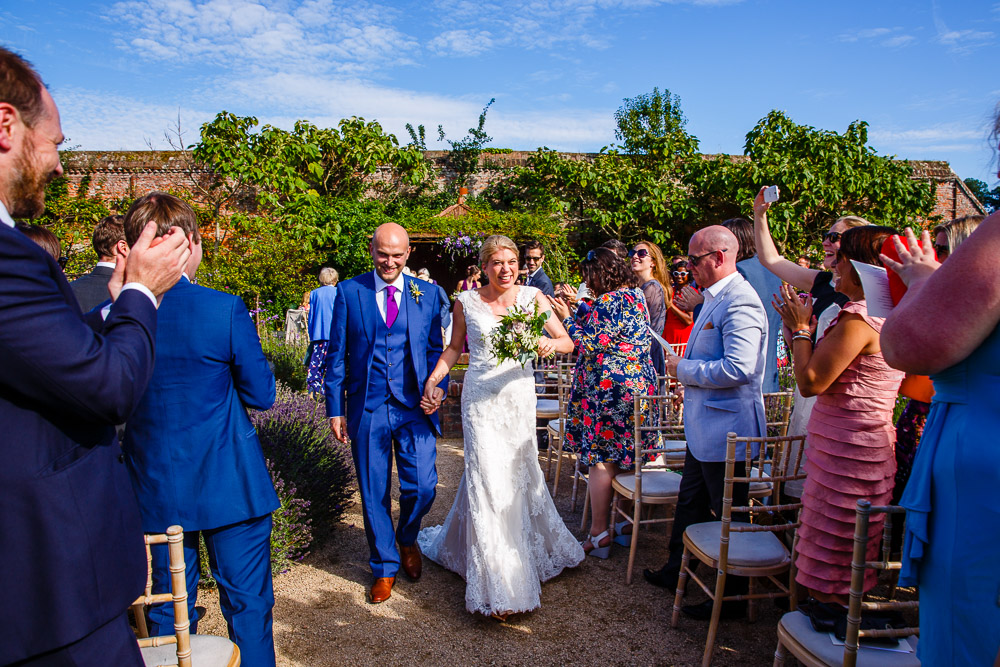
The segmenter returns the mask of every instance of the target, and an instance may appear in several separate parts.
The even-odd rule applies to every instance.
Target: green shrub
[[[281,332],[272,332],[268,331],[260,339],[265,356],[273,365],[273,372],[277,381],[284,384],[293,391],[301,391],[306,388],[307,368],[305,364],[305,357],[308,351],[308,343],[304,341],[297,343],[289,343],[285,341]]]

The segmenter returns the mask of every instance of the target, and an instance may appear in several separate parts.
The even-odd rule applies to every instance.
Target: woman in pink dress
[[[845,230],[837,256],[835,289],[850,298],[814,349],[811,299],[802,302],[794,287],[783,285],[781,300],[773,303],[792,332],[792,349],[796,382],[802,396],[818,396],[808,424],[809,453],[799,533],[796,582],[808,588],[812,596],[820,601],[847,604],[850,582],[856,502],[866,498],[875,506],[890,502],[895,475],[893,408],[903,374],[885,364],[878,339],[884,318],[869,317],[860,280],[850,260],[879,266],[879,251],[885,238],[896,232],[890,228],[872,225]],[[871,520],[868,560],[876,559],[882,520]],[[875,585],[875,571],[866,572],[865,590]]]

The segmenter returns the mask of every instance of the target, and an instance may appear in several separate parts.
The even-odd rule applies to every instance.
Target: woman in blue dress
[[[936,262],[928,232],[923,232],[923,249],[917,249],[912,231],[906,233],[912,254],[897,242],[901,263],[881,258],[908,284],[908,292],[886,321],[880,336],[885,361],[906,372],[931,375],[935,390],[928,419],[901,503],[908,511],[900,585],[918,585],[920,597],[920,635],[918,658],[926,665],[989,665],[1000,659],[1000,513],[996,498],[1000,482],[1000,334],[1000,276],[995,259],[1000,255],[1000,215],[998,211],[985,220],[970,238],[942,266]]]

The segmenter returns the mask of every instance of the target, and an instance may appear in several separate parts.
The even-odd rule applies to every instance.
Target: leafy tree
[[[815,243],[836,218],[845,215],[859,215],[874,223],[900,227],[926,217],[934,207],[933,186],[912,179],[912,168],[906,163],[878,154],[867,143],[867,122],[852,122],[843,134],[794,123],[784,112],[772,111],[746,135],[745,160],[735,160],[726,156],[705,160],[691,173],[689,182],[704,220],[718,221],[735,214],[752,215],[752,199],[762,185],[778,184],[782,197],[771,209],[768,216],[776,243],[787,254],[799,253]]]
[[[484,129],[488,109],[494,104],[496,98],[491,98],[479,116],[477,126],[469,129],[465,137],[457,141],[447,140],[450,147],[446,160],[447,165],[457,174],[451,186],[455,192],[461,187],[468,186],[472,175],[479,171],[479,157],[486,145],[492,141],[492,137],[488,136]],[[438,125],[439,141],[445,141],[446,137],[443,127]]]
[[[687,121],[681,110],[681,102],[679,96],[666,89],[661,93],[655,86],[652,93],[624,99],[624,103],[614,114],[616,125],[615,138],[621,143],[623,151],[628,154],[645,154],[654,150],[661,140],[672,135],[686,135],[684,128]]]
[[[88,196],[89,179],[85,178],[81,183],[76,196],[69,195],[68,182],[65,177],[59,177],[48,184],[46,191],[46,200],[45,211],[35,222],[47,228],[59,239],[63,256],[68,258],[65,270],[70,276],[88,272],[97,260],[91,244],[93,229],[100,220],[111,214],[108,203],[113,205],[118,202],[105,203],[101,198]]]
[[[1000,186],[995,187],[990,191],[988,184],[978,179],[972,178],[963,179],[965,184],[975,196],[983,205],[989,213],[996,211],[1000,206]]]

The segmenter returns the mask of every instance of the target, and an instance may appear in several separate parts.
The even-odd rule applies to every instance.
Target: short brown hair
[[[851,227],[842,234],[840,247],[838,251],[838,259],[842,258],[876,266],[882,266],[879,256],[884,242],[888,237],[898,234],[897,230],[890,227],[870,224],[865,226]],[[860,283],[860,278],[852,265],[851,271],[856,282]]]
[[[732,232],[737,239],[739,247],[737,257],[737,262],[752,258],[756,255],[756,248],[753,227],[753,223],[745,218],[738,217],[725,220],[720,224]]]
[[[48,253],[58,263],[61,256],[61,247],[58,238],[49,230],[37,224],[21,223],[17,223],[14,227],[30,239]]]
[[[116,244],[120,241],[125,240],[124,227],[124,217],[120,215],[113,215],[104,218],[95,225],[92,237],[92,245],[98,257],[109,257],[114,256]]]
[[[0,102],[8,103],[17,109],[23,123],[30,128],[45,114],[45,110],[42,92],[44,88],[44,83],[28,62],[20,56],[0,46]]]
[[[196,242],[200,240],[197,218],[191,206],[176,196],[161,192],[152,192],[137,199],[128,210],[124,219],[124,229],[126,241],[130,247],[134,245],[146,225],[153,220],[157,223],[156,236],[164,236],[173,225],[179,227],[187,234],[191,234]]]

